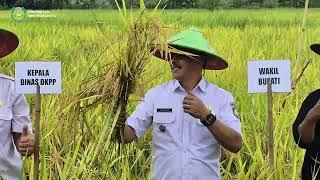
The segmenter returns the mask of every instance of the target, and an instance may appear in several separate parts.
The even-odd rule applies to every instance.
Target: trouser
[[[303,164],[301,178],[302,176],[302,180],[320,180],[320,155],[319,153],[318,158],[315,158],[318,156],[314,156],[310,155],[306,156]]]

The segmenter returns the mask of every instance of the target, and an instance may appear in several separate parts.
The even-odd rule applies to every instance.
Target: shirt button
[[[166,131],[166,127],[164,125],[160,125],[159,128],[159,129],[161,132],[165,132]]]

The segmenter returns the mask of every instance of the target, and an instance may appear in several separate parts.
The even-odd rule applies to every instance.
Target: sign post
[[[40,138],[41,130],[40,126],[41,112],[41,94],[60,94],[62,90],[61,89],[61,62],[17,62],[15,65],[15,87],[16,93],[21,94],[36,94],[35,103],[35,119],[34,123],[35,129],[35,137],[34,160],[34,180],[39,180],[39,172],[40,150]]]
[[[41,108],[41,100],[40,87],[41,86],[37,85],[37,90],[35,102],[35,139],[34,157],[34,180],[38,180],[39,178],[39,162],[40,158],[39,153],[40,148],[39,143],[41,131],[40,133],[40,126]]]
[[[268,61],[264,60],[265,61],[248,61],[248,93],[267,93],[268,127],[268,139],[269,159],[270,167],[274,170],[274,129],[273,121],[274,123],[273,114],[273,93],[278,92],[276,93],[287,92],[291,92],[291,77],[290,60],[268,60]],[[272,179],[275,179],[274,174]]]
[[[270,164],[273,169],[274,165],[274,142],[273,119],[273,104],[272,89],[272,85],[273,84],[269,83],[267,85],[267,90],[268,108],[268,131],[269,139],[268,143],[269,149],[269,156]]]

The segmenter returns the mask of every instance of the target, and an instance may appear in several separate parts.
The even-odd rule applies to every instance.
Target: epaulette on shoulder
[[[13,78],[9,76],[0,74],[0,78],[4,79],[8,79],[9,80],[14,81],[14,78]]]

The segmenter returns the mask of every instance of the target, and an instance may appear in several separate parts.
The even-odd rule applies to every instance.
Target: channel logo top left
[[[18,22],[18,23],[23,21],[23,19],[24,21],[27,15],[27,10],[23,7],[14,7],[14,9],[13,7],[11,11],[12,15],[12,19],[16,22]]]

